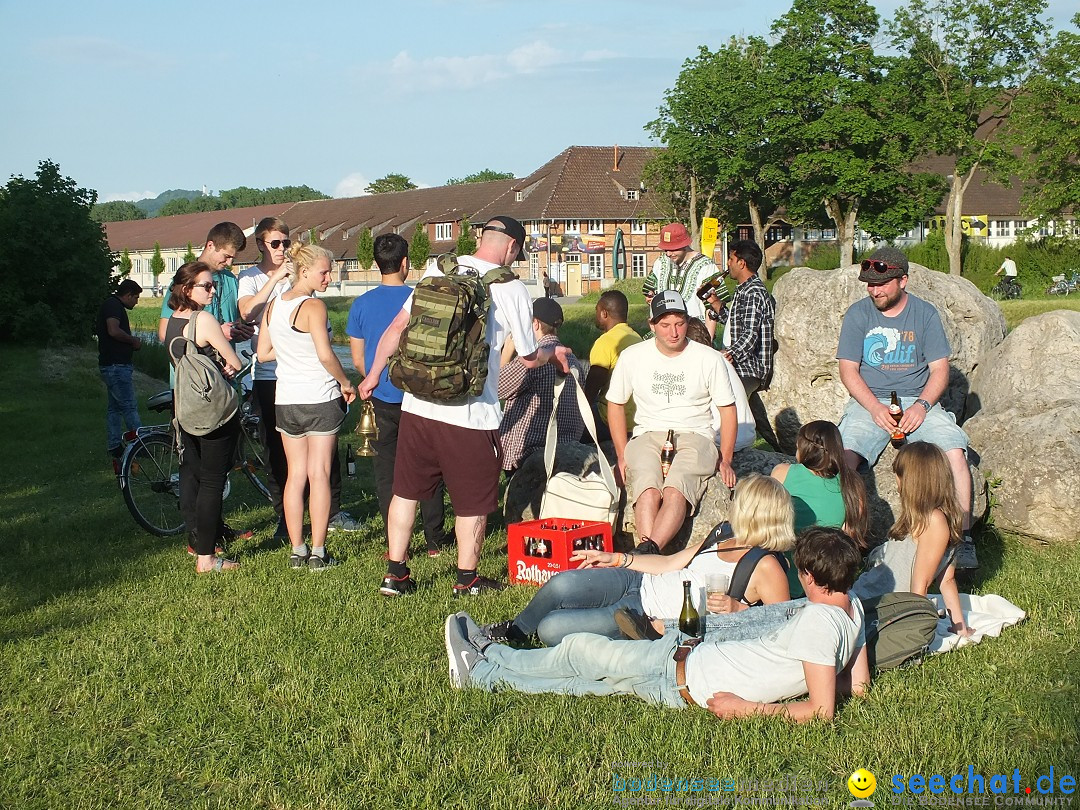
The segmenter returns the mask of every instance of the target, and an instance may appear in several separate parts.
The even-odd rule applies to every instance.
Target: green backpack
[[[873,673],[898,667],[904,664],[921,662],[935,636],[939,617],[934,604],[926,597],[908,592],[894,592],[872,599],[863,600],[865,619],[865,638],[870,668]]]
[[[508,267],[497,267],[480,277],[475,269],[459,265],[454,254],[444,254],[437,259],[443,274],[422,278],[414,288],[409,323],[401,338],[398,349],[388,362],[389,378],[395,386],[421,399],[446,404],[453,404],[482,394],[487,376],[490,350],[486,338],[486,327],[489,310],[489,288],[492,284],[508,282],[517,278]]]

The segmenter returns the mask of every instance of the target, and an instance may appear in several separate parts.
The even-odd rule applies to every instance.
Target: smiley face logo
[[[864,799],[872,795],[876,788],[876,780],[873,774],[864,768],[860,768],[851,774],[847,782],[848,789],[853,796],[858,799]]]

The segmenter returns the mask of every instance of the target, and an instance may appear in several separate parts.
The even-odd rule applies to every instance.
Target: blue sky
[[[433,185],[486,168],[525,175],[569,145],[649,145],[643,125],[651,120],[684,61],[702,44],[715,47],[734,34],[767,34],[771,22],[790,8],[790,0],[667,0],[577,0],[401,0],[389,3],[314,0],[304,3],[189,0],[180,3],[163,0],[0,0],[0,27],[6,39],[0,54],[0,183],[14,173],[32,175],[39,160],[52,159],[81,186],[97,189],[101,200],[142,198],[170,188],[210,189],[308,184],[336,197],[359,194],[367,182],[391,172],[405,173],[420,185]],[[1062,25],[1075,8],[1075,0],[1050,0],[1050,14]],[[877,0],[879,14],[890,16],[900,0]],[[485,113],[492,123],[477,124],[469,113]]]

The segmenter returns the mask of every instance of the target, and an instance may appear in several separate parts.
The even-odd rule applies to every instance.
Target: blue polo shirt
[[[372,289],[355,299],[350,309],[346,327],[346,334],[353,338],[364,340],[364,360],[366,368],[372,368],[378,343],[383,334],[400,311],[412,290],[408,285],[395,286],[381,285]],[[387,369],[384,369],[372,396],[384,402],[395,404],[402,402],[403,393],[390,382]]]

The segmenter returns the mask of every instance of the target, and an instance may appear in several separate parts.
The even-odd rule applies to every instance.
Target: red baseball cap
[[[662,227],[660,233],[660,241],[659,248],[662,250],[677,250],[689,247],[691,243],[689,235],[684,225],[680,223],[672,223]]]

